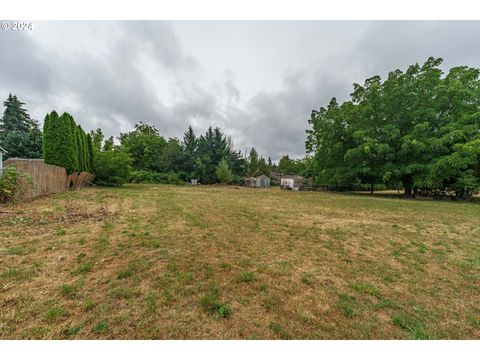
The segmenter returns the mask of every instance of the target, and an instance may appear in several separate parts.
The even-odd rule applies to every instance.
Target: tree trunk
[[[404,175],[401,180],[404,188],[404,196],[407,197],[412,197],[413,195],[413,180],[411,175],[409,174],[405,175]]]
[[[370,192],[373,196],[374,190],[374,184],[370,184]]]

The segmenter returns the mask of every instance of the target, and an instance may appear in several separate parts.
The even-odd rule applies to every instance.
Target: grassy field
[[[136,186],[114,189],[89,189],[62,194],[0,209],[0,338],[30,338],[206,339],[274,339],[278,338],[327,339],[405,339],[480,338],[480,204],[401,200],[370,196],[221,187]]]

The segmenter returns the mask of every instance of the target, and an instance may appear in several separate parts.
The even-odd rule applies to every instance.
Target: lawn
[[[87,189],[39,199],[29,203],[0,208],[0,339],[19,339],[109,338],[125,339],[411,339],[480,338],[480,204],[409,200],[342,194],[206,186],[190,187],[131,185],[116,189]]]

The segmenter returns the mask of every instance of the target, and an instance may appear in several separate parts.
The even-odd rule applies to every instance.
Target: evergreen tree
[[[190,125],[188,129],[184,134],[182,146],[183,146],[184,158],[184,163],[183,170],[186,174],[188,180],[197,177],[196,170],[196,163],[197,155],[198,141],[193,130]]]
[[[42,135],[37,121],[31,119],[26,109],[24,109],[24,103],[20,102],[15,95],[10,94],[4,103],[5,109],[3,116],[0,120],[0,145],[7,150],[6,158],[16,157],[23,158],[41,158],[42,154]]]
[[[62,125],[60,118],[56,112],[53,111],[45,117],[44,128],[43,154],[45,163],[53,165],[63,166],[64,163],[63,158],[67,151],[66,147],[66,143],[67,139],[65,138],[68,134],[67,135],[63,132]]]
[[[82,130],[83,149],[84,153],[84,171],[90,171],[90,159],[88,147],[88,143],[87,134]]]
[[[51,147],[52,141],[52,125],[51,117],[57,116],[58,118],[58,115],[54,112],[52,112],[52,114],[53,115],[47,113],[44,120],[43,133],[43,143],[42,152],[45,163],[50,163],[51,161],[51,157],[53,153],[50,147]]]
[[[69,158],[71,163],[73,167],[73,171],[81,171],[80,147],[80,142],[79,138],[78,129],[73,117],[69,114],[66,114],[66,118],[70,124],[69,145]]]
[[[196,153],[198,144],[198,141],[193,130],[191,126],[189,126],[187,132],[184,133],[183,144],[183,148],[185,153],[192,156]]]
[[[28,145],[26,151],[26,157],[34,159],[41,158],[43,153],[42,149],[43,145],[43,134],[40,129],[40,125],[37,120],[31,119],[32,123],[30,131],[28,137]]]
[[[216,168],[216,174],[219,180],[222,184],[227,184],[231,183],[233,179],[233,175],[230,169],[226,160],[222,159],[219,164]]]
[[[95,156],[93,142],[91,134],[89,134],[91,133],[87,134],[87,149],[88,153],[89,165],[88,171],[90,172],[93,171],[94,166],[95,162]]]
[[[46,133],[43,144],[44,161],[48,164],[64,167],[68,173],[71,173],[78,170],[77,145],[75,131],[76,127],[73,118],[68,113],[64,113],[59,117],[57,113],[53,110],[46,118],[44,125],[44,130]]]
[[[79,125],[76,125],[75,131],[75,135],[77,148],[77,156],[78,166],[77,171],[83,171],[84,169],[84,162],[85,160],[83,154],[83,143],[82,138],[81,129]]]
[[[221,160],[225,158],[228,154],[228,149],[227,142],[219,127],[214,128],[210,127],[205,134],[200,136],[198,140],[198,151],[197,168],[201,182],[207,184],[215,183],[218,179],[215,172],[216,169]]]
[[[248,160],[248,174],[251,178],[253,176],[257,176],[259,168],[259,157],[257,152],[253,146],[249,153]]]

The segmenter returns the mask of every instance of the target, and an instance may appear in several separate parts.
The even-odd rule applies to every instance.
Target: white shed
[[[304,179],[302,176],[292,175],[286,175],[281,177],[281,184],[280,182],[281,189],[286,190],[298,190],[303,189],[304,185]]]

